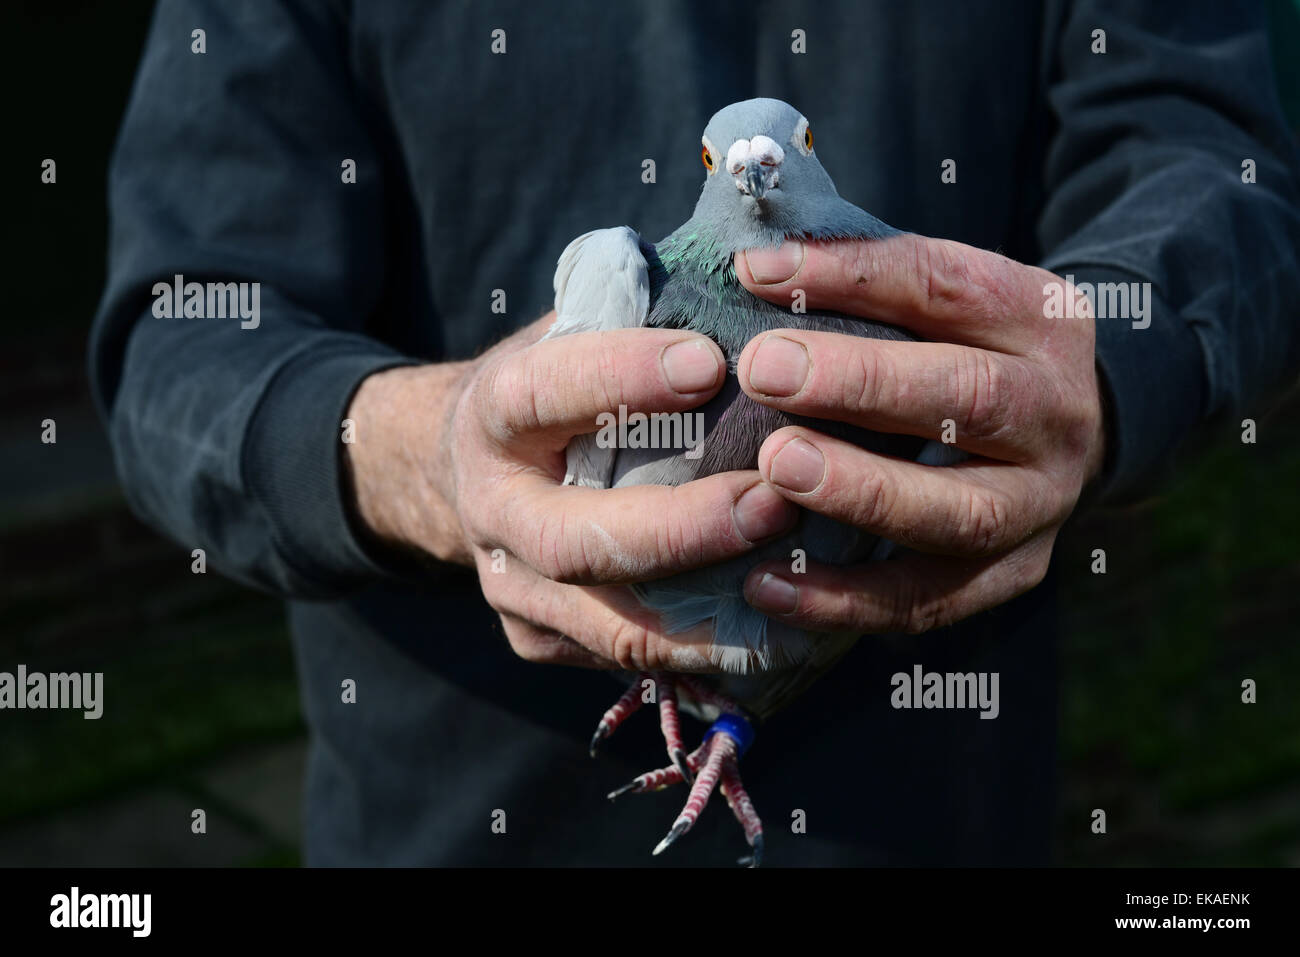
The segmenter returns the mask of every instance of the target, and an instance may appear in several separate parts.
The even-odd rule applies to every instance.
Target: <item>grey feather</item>
[[[543,340],[569,334],[639,327],[645,323],[649,306],[649,273],[638,234],[630,228],[619,227],[592,231],[578,237],[569,244],[560,257],[554,279],[556,319]],[[618,449],[599,447],[595,432],[574,437],[566,451],[566,484],[597,488],[610,488]]]

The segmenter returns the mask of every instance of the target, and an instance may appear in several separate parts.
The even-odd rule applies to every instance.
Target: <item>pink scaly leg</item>
[[[735,758],[737,753],[736,744],[728,735],[715,734],[710,738],[706,760],[696,779],[683,809],[667,835],[652,852],[656,856],[670,846],[693,826],[716,786],[722,771],[724,761]]]
[[[624,720],[642,706],[643,680],[653,680],[649,674],[641,673],[612,707],[605,712],[591,740],[590,749],[591,756],[595,757],[601,741],[608,737],[622,724]]]
[[[693,769],[688,766],[686,750],[683,743],[677,704],[677,691],[672,679],[665,673],[656,674],[656,684],[659,702],[661,727],[670,760],[688,783],[693,779]]]
[[[628,689],[602,719],[592,740],[593,757],[599,744],[644,703],[645,681],[654,681],[659,707],[661,729],[672,765],[645,773],[609,794],[611,800],[623,794],[658,790],[684,781],[692,785],[685,805],[668,834],[652,852],[657,856],[693,827],[715,788],[721,791],[741,826],[753,853],[740,862],[756,868],[763,853],[762,824],[741,781],[737,761],[753,740],[753,729],[734,702],[697,677],[662,673],[640,673]],[[717,709],[720,715],[701,745],[688,755],[684,749],[678,707],[679,689],[692,697],[698,704]]]
[[[613,800],[625,793],[641,793],[660,790],[688,779],[676,765],[670,766],[641,774],[627,784],[609,793],[608,798]],[[698,748],[686,757],[686,764],[693,775],[698,770],[703,759],[707,744],[701,744]]]
[[[739,860],[740,865],[755,868],[760,865],[764,845],[762,824],[741,781],[736,760],[732,759],[723,762],[720,789],[744,831],[746,839],[752,849],[752,854]]]

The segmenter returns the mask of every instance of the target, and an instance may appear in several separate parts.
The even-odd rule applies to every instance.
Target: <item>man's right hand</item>
[[[597,431],[597,416],[625,405],[630,412],[676,412],[698,406],[716,393],[726,377],[722,352],[708,338],[681,330],[644,329],[578,334],[539,342],[555,316],[552,312],[472,362],[397,368],[375,374],[362,383],[347,414],[356,424],[356,441],[346,446],[358,513],[378,538],[477,568],[484,597],[499,614],[512,648],[526,660],[603,668],[715,671],[708,658],[711,624],[671,636],[623,585],[660,578],[734,557],[792,528],[799,512],[751,470],[718,474],[677,486],[637,486],[608,490],[564,486],[566,445],[573,436]]]

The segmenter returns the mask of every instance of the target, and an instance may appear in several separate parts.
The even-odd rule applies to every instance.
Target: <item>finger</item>
[[[749,292],[788,308],[796,288],[805,291],[808,306],[867,317],[903,326],[926,338],[962,343],[1007,352],[1026,354],[1044,337],[1046,288],[1058,289],[1062,281],[1050,273],[958,242],[907,234],[883,240],[840,241],[802,244],[802,249],[752,250],[735,256],[736,275]]]
[[[791,575],[788,564],[764,563],[750,573],[743,588],[747,600],[765,614],[794,626],[815,631],[850,631],[863,634],[920,633],[955,622],[1008,601],[1036,586],[1046,575],[1054,534],[1041,536],[1005,557],[970,560],[909,553],[898,559],[851,566],[809,565],[805,573]]]
[[[598,670],[615,670],[619,667],[615,662],[596,654],[572,639],[551,630],[540,628],[513,615],[501,614],[501,619],[504,632],[512,649],[518,656],[531,663],[560,665]]]
[[[1074,499],[1049,476],[1029,468],[975,459],[944,467],[927,466],[869,452],[854,445],[799,427],[788,427],[772,434],[759,451],[760,474],[796,504],[902,545],[922,551],[948,555],[971,556],[995,555],[1020,544],[1040,529],[1064,520],[1079,492],[1074,488]]]
[[[577,334],[543,340],[526,349],[510,353],[485,372],[477,395],[478,411],[492,438],[502,445],[512,445],[522,435],[549,434],[554,449],[562,448],[573,435],[597,431],[597,416],[625,405],[629,411],[675,412],[694,407],[715,393],[725,379],[725,360],[719,347],[705,336],[677,330],[631,329]]]
[[[1044,447],[1051,426],[1042,419],[1051,412],[1051,394],[1028,360],[991,351],[947,343],[905,342],[856,338],[833,333],[796,330],[781,330],[754,337],[739,357],[737,372],[741,388],[758,402],[797,414],[846,422],[882,432],[909,434],[939,439],[948,419],[954,426],[959,447],[976,454],[1012,461],[1027,460]]]
[[[541,648],[532,636],[523,634],[524,623],[538,630],[560,632],[591,652],[598,660],[610,661],[620,668],[633,671],[666,669],[680,672],[715,673],[719,670],[709,659],[713,631],[710,621],[678,634],[666,635],[656,613],[642,605],[627,588],[616,586],[589,588],[553,583],[522,567],[515,573],[485,581],[484,593],[497,613],[523,623],[511,626],[527,643],[523,647],[532,654]]]
[[[491,538],[550,580],[573,584],[629,583],[650,580],[725,560],[750,551],[756,545],[792,530],[798,519],[798,508],[760,481],[753,471],[720,473],[677,486],[648,485],[603,490],[556,485],[551,477],[538,470],[524,470],[509,479],[503,500],[515,502],[517,507],[487,515]]]

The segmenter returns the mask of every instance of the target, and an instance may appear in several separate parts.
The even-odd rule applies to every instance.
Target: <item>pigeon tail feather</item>
[[[667,634],[678,634],[709,620],[714,622],[714,639],[708,650],[710,661],[728,674],[745,675],[793,666],[807,659],[811,653],[811,643],[805,635],[792,629],[784,629],[780,640],[773,640],[768,631],[769,619],[741,597],[702,593],[698,591],[668,587],[656,584],[651,591],[643,586],[633,586],[638,598],[658,613]]]

